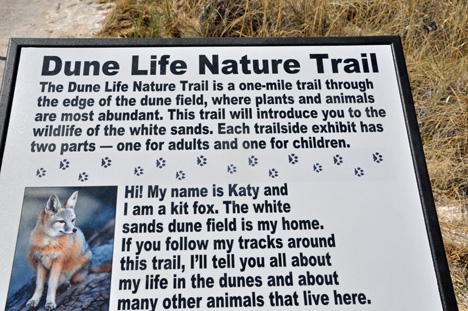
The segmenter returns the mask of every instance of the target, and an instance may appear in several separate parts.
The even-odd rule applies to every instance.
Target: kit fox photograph
[[[32,309],[43,310],[78,310],[83,309],[108,310],[109,302],[112,263],[117,187],[64,187],[60,188],[25,188],[22,211],[7,301],[5,310],[28,310]]]

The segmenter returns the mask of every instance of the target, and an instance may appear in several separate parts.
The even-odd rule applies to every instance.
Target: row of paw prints
[[[298,164],[300,160],[298,155],[294,154],[288,154],[288,163],[292,165]],[[372,160],[378,164],[383,162],[384,158],[382,154],[378,152],[372,153]],[[339,154],[333,155],[333,164],[339,166],[344,163],[344,157]],[[202,167],[208,164],[208,160],[205,156],[201,155],[196,158],[197,165]],[[110,167],[112,165],[112,161],[109,157],[101,158],[101,167],[106,168]],[[248,165],[253,167],[259,164],[259,159],[255,156],[251,156],[247,159]],[[312,168],[315,173],[320,173],[324,170],[324,166],[320,163],[312,163]],[[280,176],[280,172],[275,168],[268,169],[268,176],[271,178],[276,178]],[[63,159],[59,164],[59,170],[67,170],[70,166],[70,161]],[[145,172],[144,167],[138,166],[133,169],[133,174],[137,176],[142,176]],[[357,177],[361,177],[365,175],[365,170],[360,167],[354,167],[354,175]],[[163,157],[156,160],[156,168],[163,169],[166,165],[166,161]],[[89,175],[85,172],[80,172],[77,179],[81,182],[85,182],[89,179]],[[186,173],[181,170],[175,172],[175,178],[178,180],[182,180],[186,178]],[[227,167],[227,174],[235,174],[237,171],[237,167],[233,164],[229,164]],[[43,168],[39,168],[36,172],[37,177],[41,178],[47,175],[47,170]]]

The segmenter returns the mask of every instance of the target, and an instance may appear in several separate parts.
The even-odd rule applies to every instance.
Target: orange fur
[[[42,233],[38,230],[34,230],[31,236],[30,243],[30,248],[28,253],[29,261],[32,267],[36,269],[38,264],[41,260],[33,254],[41,253],[43,257],[47,257],[49,258],[54,257],[54,254],[60,254],[60,256],[53,260],[54,265],[59,263],[63,265],[62,270],[65,271],[71,271],[83,265],[91,259],[91,251],[89,250],[83,254],[82,254],[86,241],[79,239],[74,239],[71,241],[70,236],[66,235],[60,237],[53,241],[48,241]]]

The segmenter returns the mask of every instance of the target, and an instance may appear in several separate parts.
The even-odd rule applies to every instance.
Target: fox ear
[[[76,191],[64,202],[64,206],[67,208],[69,208],[74,209],[77,199],[78,195],[78,191]]]
[[[58,196],[54,194],[50,196],[48,201],[47,202],[45,207],[45,211],[50,214],[56,214],[61,207],[61,204],[59,198],[57,197]]]

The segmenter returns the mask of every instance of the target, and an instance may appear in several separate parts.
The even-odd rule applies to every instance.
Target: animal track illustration
[[[321,172],[323,170],[322,165],[321,165],[318,163],[317,163],[313,165],[313,170],[317,173]]]
[[[166,160],[162,158],[160,158],[156,160],[156,167],[161,169],[162,168],[166,165]]]
[[[205,158],[202,154],[201,156],[197,157],[197,165],[202,166],[206,165],[207,163],[207,161],[206,156]]]
[[[45,176],[46,174],[46,170],[43,168],[39,168],[38,170],[37,168],[36,175],[36,176],[40,178]]]
[[[373,154],[373,158],[374,162],[379,163],[381,163],[383,160],[383,156],[379,153],[377,152]]]
[[[252,157],[251,155],[248,159],[248,164],[253,167],[254,165],[255,167],[258,163],[258,158],[252,155]]]
[[[180,170],[181,171],[177,171],[176,174],[176,179],[180,180],[185,179],[185,174],[184,172]]]
[[[364,175],[364,170],[362,168],[358,167],[356,169],[355,167],[354,174],[359,177],[360,177]]]
[[[236,166],[234,164],[230,164],[229,166],[228,164],[227,170],[230,174],[234,174],[237,170]]]
[[[84,182],[88,180],[88,174],[85,172],[83,172],[79,174],[78,179],[79,181]]]
[[[137,176],[143,175],[144,171],[144,169],[140,166],[136,167],[134,170],[134,174]]]
[[[298,156],[294,154],[292,154],[288,155],[288,157],[289,163],[294,164],[298,163]]]
[[[60,161],[59,168],[63,170],[65,170],[70,167],[69,166],[70,162],[67,159],[63,159],[65,160]]]
[[[101,161],[101,166],[105,168],[109,167],[110,165],[111,167],[111,162],[112,162],[110,158],[108,157],[104,157],[106,158],[102,158]]]
[[[279,175],[278,171],[275,169],[273,168],[269,170],[269,177],[274,178],[278,177]]]
[[[335,165],[341,165],[343,162],[343,158],[341,156],[337,154],[337,156],[336,154],[333,158],[333,161]]]

